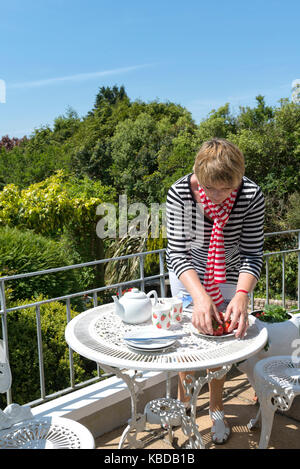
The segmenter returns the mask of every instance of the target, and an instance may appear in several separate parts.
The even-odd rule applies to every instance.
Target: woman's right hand
[[[201,332],[205,334],[213,335],[212,318],[216,319],[218,323],[222,324],[217,308],[214,303],[211,297],[207,294],[203,294],[195,300],[193,300],[194,306],[193,308],[192,321],[193,326]]]

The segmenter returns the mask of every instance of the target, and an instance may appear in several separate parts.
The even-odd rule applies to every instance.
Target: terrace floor
[[[255,400],[254,390],[249,383],[246,376],[234,368],[229,374],[224,389],[224,407],[226,417],[231,426],[232,433],[228,441],[225,445],[214,445],[211,440],[210,431],[211,424],[208,414],[208,392],[207,387],[204,387],[198,399],[197,410],[197,423],[207,449],[257,449],[260,436],[260,427],[249,431],[247,425],[250,419],[255,417],[258,410],[258,405]],[[275,414],[272,433],[269,444],[269,449],[300,449],[300,396],[295,398],[292,406],[289,411]],[[157,426],[148,426],[152,431],[139,434],[139,438],[144,440],[144,449],[164,449],[166,450],[182,448],[187,439],[179,427],[175,428],[173,445],[171,446],[167,438],[166,432]],[[96,449],[117,449],[119,440],[125,427],[125,425],[96,439]]]

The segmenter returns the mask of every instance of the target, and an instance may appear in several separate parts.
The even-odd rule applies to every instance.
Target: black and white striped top
[[[168,244],[166,254],[167,268],[175,272],[178,279],[185,270],[195,269],[202,283],[203,282],[211,233],[213,222],[204,216],[202,204],[196,202],[191,189],[190,181],[192,172],[177,180],[168,191],[166,206]],[[264,198],[260,187],[246,177],[243,177],[235,202],[227,223],[224,228],[224,237],[226,272],[226,283],[237,284],[239,272],[247,272],[259,278],[262,265],[262,261],[264,234]]]

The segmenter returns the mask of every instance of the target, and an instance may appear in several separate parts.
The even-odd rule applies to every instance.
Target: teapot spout
[[[116,313],[120,316],[123,321],[125,316],[125,311],[124,307],[119,301],[118,297],[116,296],[112,296],[113,299],[115,304],[116,309]]]

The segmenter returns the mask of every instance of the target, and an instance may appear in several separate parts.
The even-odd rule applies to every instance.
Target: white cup
[[[171,326],[171,305],[162,303],[157,303],[152,309],[152,321],[153,325],[159,329],[169,329]]]
[[[175,323],[179,322],[182,320],[183,308],[183,303],[181,299],[176,297],[171,297],[173,298],[164,298],[163,301],[166,305],[167,304],[171,306],[171,321]]]

